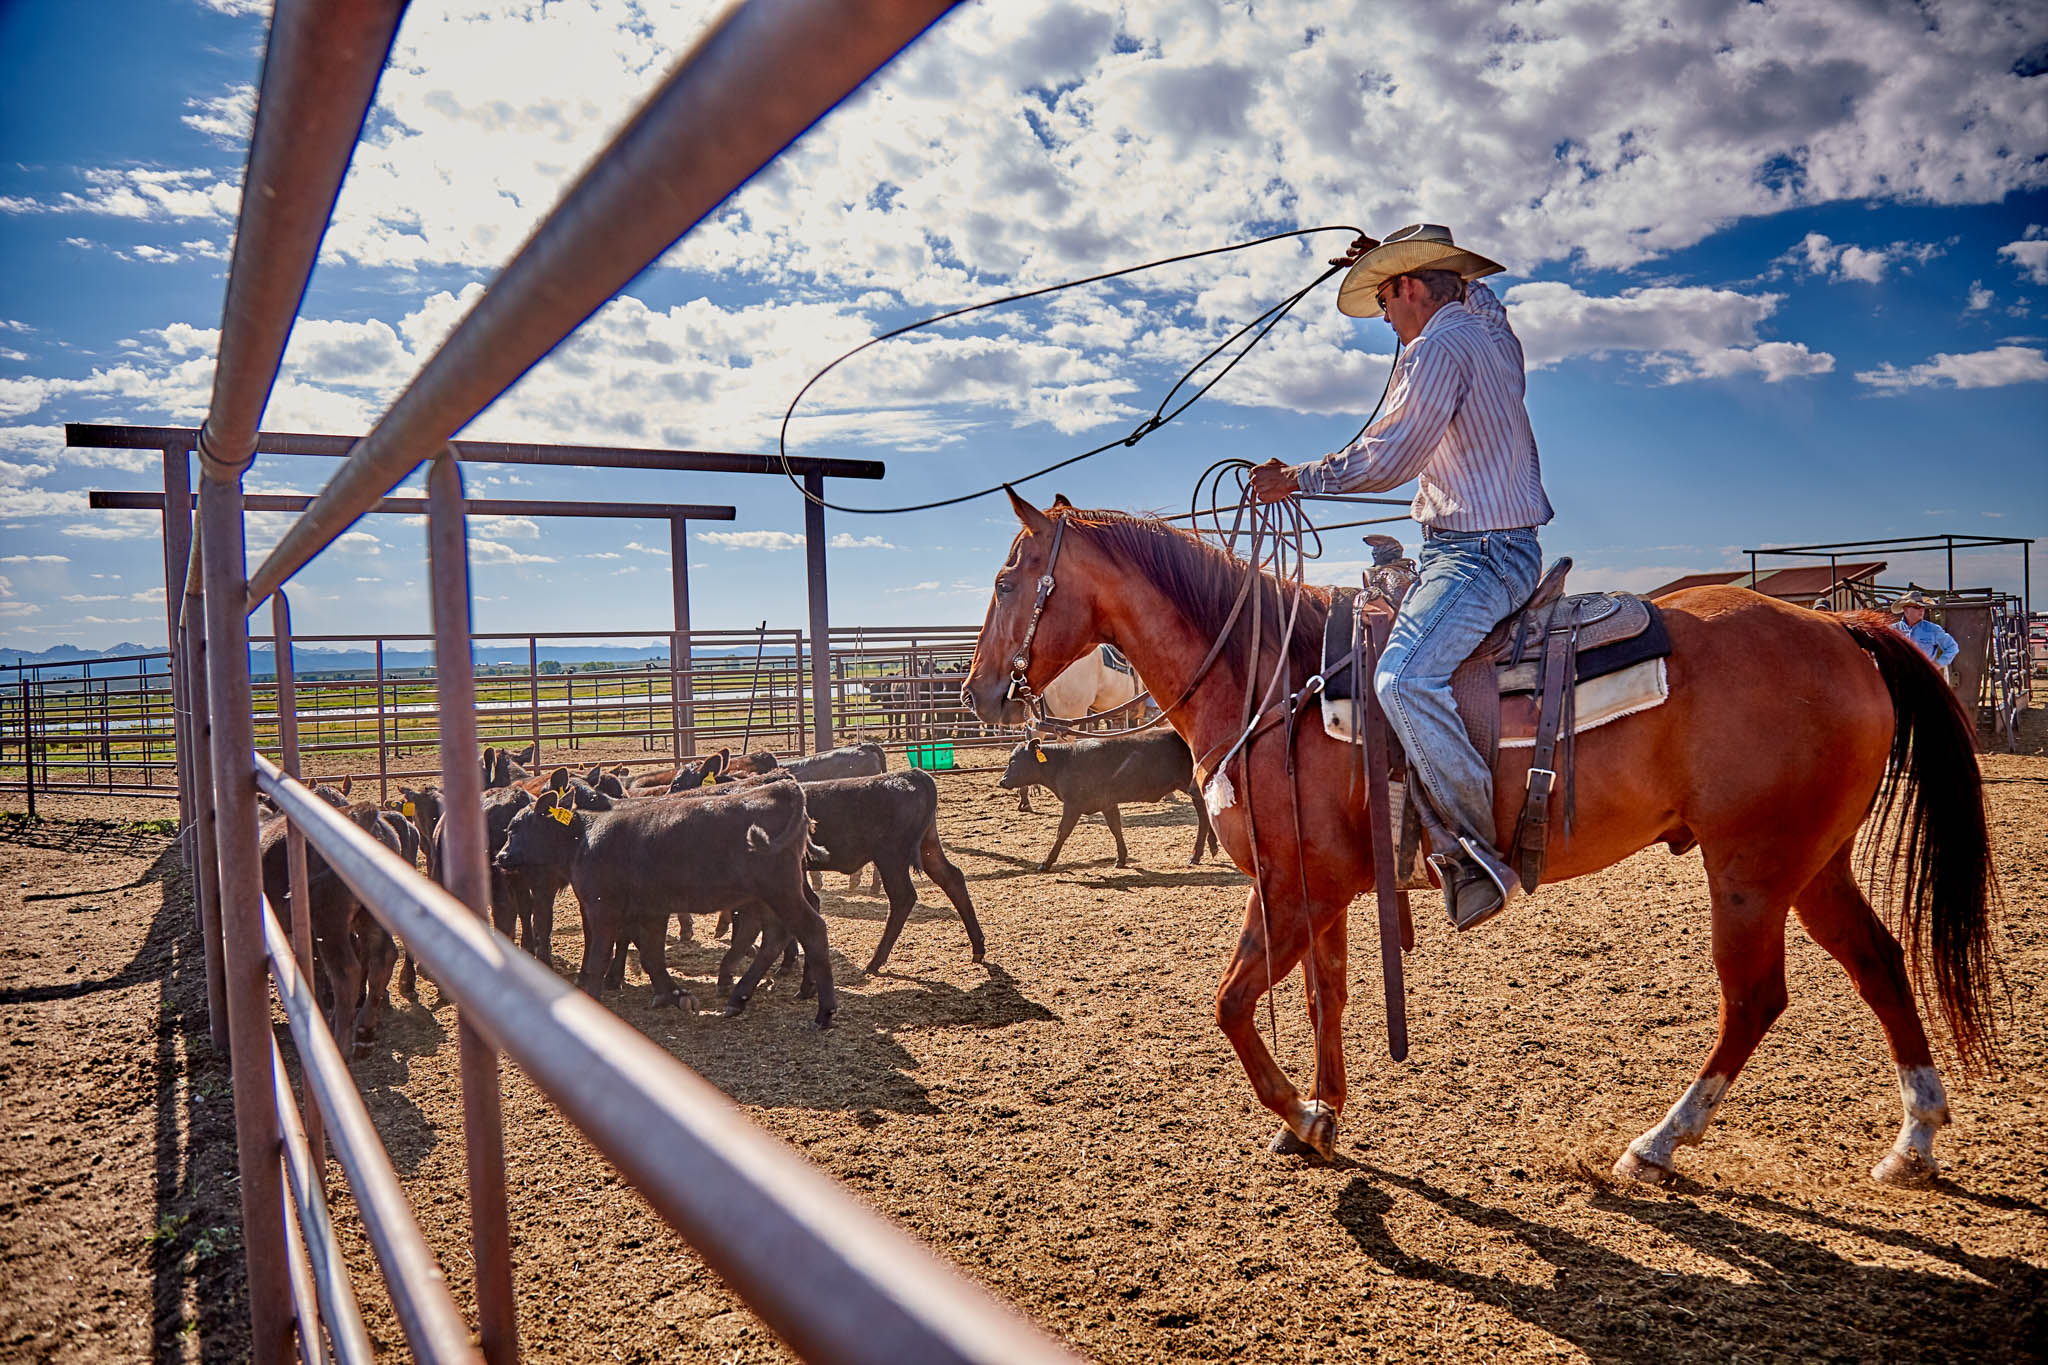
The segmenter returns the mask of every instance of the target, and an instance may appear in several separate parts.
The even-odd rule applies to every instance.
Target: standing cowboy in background
[[[1402,602],[1372,684],[1415,773],[1458,844],[1438,851],[1450,919],[1462,931],[1492,917],[1520,891],[1520,881],[1497,852],[1492,773],[1467,736],[1451,695],[1451,674],[1496,624],[1532,593],[1542,568],[1536,528],[1553,518],[1526,409],[1523,352],[1499,300],[1478,279],[1504,267],[1456,245],[1448,228],[1426,224],[1400,229],[1380,244],[1362,236],[1336,264],[1351,265],[1339,293],[1339,310],[1353,317],[1385,316],[1405,349],[1396,358],[1385,414],[1347,448],[1299,466],[1272,460],[1252,472],[1252,493],[1266,503],[1301,493],[1378,492],[1419,480],[1411,515],[1425,528],[1417,583]]]
[[[1926,615],[1927,601],[1919,589],[1911,589],[1895,605],[1901,617],[1893,623],[1893,629],[1904,635],[1947,676],[1947,669],[1959,652],[1959,645],[1952,636]]]

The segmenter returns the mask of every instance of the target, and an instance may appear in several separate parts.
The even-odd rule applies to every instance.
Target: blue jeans
[[[1481,532],[1429,531],[1418,558],[1420,579],[1402,603],[1374,678],[1375,691],[1408,756],[1411,768],[1456,833],[1470,835],[1485,845],[1496,845],[1492,774],[1486,761],[1474,750],[1452,700],[1451,675],[1499,621],[1529,597],[1542,569],[1538,539],[1532,527]]]

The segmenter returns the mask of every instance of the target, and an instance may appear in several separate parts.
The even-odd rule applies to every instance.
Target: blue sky
[[[1528,350],[1530,407],[1557,516],[1545,547],[1577,558],[1584,585],[1644,588],[1684,572],[1740,567],[1745,546],[1943,532],[2028,536],[2048,532],[2048,15],[2039,4],[1644,5],[1587,0],[1529,5],[1099,4],[965,5],[661,261],[470,428],[487,438],[764,450],[803,379],[872,333],[966,301],[1292,227],[1439,221],[1510,268],[1494,281]],[[0,7],[0,128],[0,644],[160,642],[161,556],[154,514],[88,513],[83,490],[154,486],[154,458],[64,449],[63,421],[197,424],[204,411],[266,6],[250,0],[22,0]],[[710,19],[713,6],[601,0],[414,2],[399,37],[265,425],[358,433],[375,420],[573,175]],[[922,501],[1013,476],[1126,431],[1209,344],[1307,280],[1346,239],[1335,232],[997,312],[868,352],[820,386],[795,429],[794,452],[885,459],[887,482],[833,484],[836,499],[868,505]],[[1031,486],[1036,499],[1179,511],[1214,458],[1313,458],[1349,437],[1379,393],[1392,347],[1386,326],[1339,317],[1329,285],[1174,428]],[[736,523],[700,526],[691,550],[696,623],[710,628],[803,622],[799,499],[773,479],[472,467],[476,495],[734,503]],[[667,625],[666,531],[654,523],[494,521],[476,526],[478,627],[626,634]],[[835,623],[976,622],[1012,523],[999,498],[924,516],[828,518]],[[420,527],[376,516],[306,569],[293,589],[302,632],[410,631],[424,627]],[[249,476],[252,490],[313,492],[333,463],[264,457]],[[1962,555],[1961,582],[2019,588],[2017,551]],[[1886,580],[1940,582],[1939,557],[1893,557]],[[1324,575],[1347,579],[1361,555],[1350,531],[1328,542]],[[270,544],[284,519],[257,517],[251,543]]]

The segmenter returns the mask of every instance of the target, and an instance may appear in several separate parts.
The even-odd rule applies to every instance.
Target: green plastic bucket
[[[906,750],[911,767],[934,771],[952,770],[955,766],[954,746],[951,741],[941,741],[933,743],[909,745]]]

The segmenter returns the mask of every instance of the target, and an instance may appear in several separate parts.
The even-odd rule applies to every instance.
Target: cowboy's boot
[[[1471,930],[1505,909],[1521,892],[1520,878],[1488,848],[1467,836],[1459,838],[1457,851],[1430,857],[1442,878],[1447,914],[1457,931]]]

